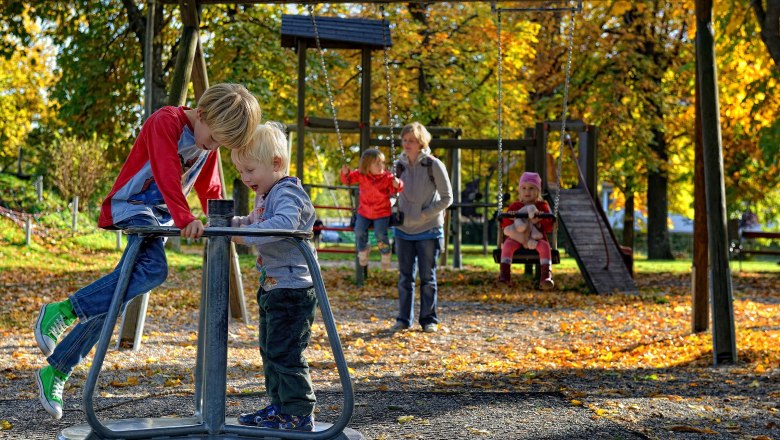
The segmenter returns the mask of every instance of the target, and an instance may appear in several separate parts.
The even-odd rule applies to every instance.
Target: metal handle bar
[[[264,229],[264,230],[249,228],[219,227],[206,227],[203,236],[209,237],[224,236],[257,236],[264,237],[269,236],[286,237],[300,239],[309,239],[313,238],[313,232],[309,231],[299,230]],[[179,236],[181,231],[178,227],[154,226],[138,226],[124,229],[124,234],[136,234],[142,236]]]
[[[498,219],[519,218],[528,218],[528,212],[510,211],[508,212],[502,213],[498,215]],[[551,219],[555,220],[555,215],[551,213],[537,213],[533,218],[547,219]]]

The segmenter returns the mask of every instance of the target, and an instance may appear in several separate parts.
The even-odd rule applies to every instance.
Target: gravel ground
[[[392,272],[372,274],[374,284],[362,289],[350,287],[347,276],[325,272],[340,333],[356,388],[356,406],[350,426],[371,440],[406,439],[718,439],[755,440],[780,439],[780,369],[771,364],[762,374],[746,374],[746,364],[711,367],[707,358],[673,368],[536,368],[518,375],[511,372],[481,372],[483,358],[501,355],[494,347],[528,347],[541,340],[569,345],[571,336],[559,331],[563,309],[544,306],[545,298],[534,293],[507,302],[487,303],[453,295],[441,298],[440,313],[444,319],[440,332],[432,336],[415,330],[393,335],[386,333],[396,306]],[[151,297],[144,344],[139,352],[109,351],[101,376],[95,404],[100,418],[189,417],[192,413],[192,361],[196,346],[197,302],[179,289],[194,282],[174,272],[164,288]],[[0,331],[0,439],[50,439],[64,428],[85,422],[80,400],[87,368],[78,367],[65,389],[65,414],[60,421],[51,420],[38,404],[33,372],[45,363],[30,334],[18,329]],[[230,325],[230,337],[227,415],[233,416],[264,404],[261,365],[256,352],[256,327],[235,322]],[[342,397],[320,320],[308,353],[319,402],[317,420],[331,423],[339,414]],[[29,300],[26,315],[17,320],[32,322],[41,302]],[[445,288],[456,292],[457,276],[445,273]],[[457,369],[442,369],[443,360],[464,363]],[[254,317],[257,311],[253,295],[247,293],[247,303]],[[6,288],[25,289],[24,283],[5,283]],[[10,300],[25,301],[8,290]],[[775,307],[778,301],[774,297],[765,304]],[[383,353],[372,352],[371,347],[382,347]],[[49,291],[46,283],[33,287]],[[598,315],[584,317],[598,323]],[[684,281],[684,274],[671,281]],[[562,276],[562,283],[573,283]]]

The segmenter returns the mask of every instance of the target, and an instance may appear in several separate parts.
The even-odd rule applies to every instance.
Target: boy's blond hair
[[[289,159],[288,144],[283,125],[277,122],[267,121],[266,123],[258,125],[252,133],[249,144],[242,148],[231,150],[231,157],[234,162],[245,164],[251,161],[255,161],[266,166],[272,166],[275,158],[280,158],[280,169],[286,175],[289,170]]]
[[[430,151],[429,146],[432,136],[428,131],[420,122],[414,122],[405,126],[404,126],[401,132],[400,137],[402,137],[408,133],[411,133],[415,138],[422,146],[422,150],[427,153]]]
[[[370,166],[379,158],[383,163],[385,159],[384,153],[375,148],[369,148],[364,151],[361,156],[359,168],[359,172],[365,175],[370,174]]]
[[[198,101],[198,107],[201,119],[211,130],[213,135],[222,142],[222,146],[231,149],[241,148],[249,143],[254,129],[260,122],[262,114],[260,106],[257,100],[243,85],[227,83],[214,85],[206,90]]]

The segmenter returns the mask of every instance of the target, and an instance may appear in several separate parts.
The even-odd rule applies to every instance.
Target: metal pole
[[[230,236],[215,236],[209,238],[208,253],[208,283],[205,337],[203,364],[203,373],[202,418],[209,434],[214,435],[222,431],[225,419],[228,312],[229,310]],[[233,200],[208,200],[209,225],[213,227],[229,227],[234,211]]]

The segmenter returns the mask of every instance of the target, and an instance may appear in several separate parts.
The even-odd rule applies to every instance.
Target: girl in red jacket
[[[345,164],[341,170],[341,180],[344,185],[359,183],[359,193],[358,208],[354,228],[355,238],[357,243],[359,264],[367,267],[370,249],[368,245],[368,228],[373,223],[376,240],[381,256],[381,264],[383,269],[390,269],[391,249],[387,232],[390,223],[391,211],[390,197],[402,191],[403,186],[402,182],[385,168],[385,156],[378,149],[372,148],[365,150],[361,156],[359,169],[352,171]]]
[[[528,218],[508,219],[502,220],[503,231],[506,237],[501,247],[500,277],[499,281],[511,285],[511,265],[515,251],[520,248],[535,249],[539,254],[541,274],[540,285],[541,290],[551,290],[554,286],[551,268],[551,249],[546,235],[551,232],[553,227],[552,220],[548,218],[544,219],[536,217],[536,213],[550,213],[549,204],[541,198],[541,178],[538,173],[524,172],[519,180],[518,191],[519,199],[507,207],[508,212],[519,211],[528,213]]]

